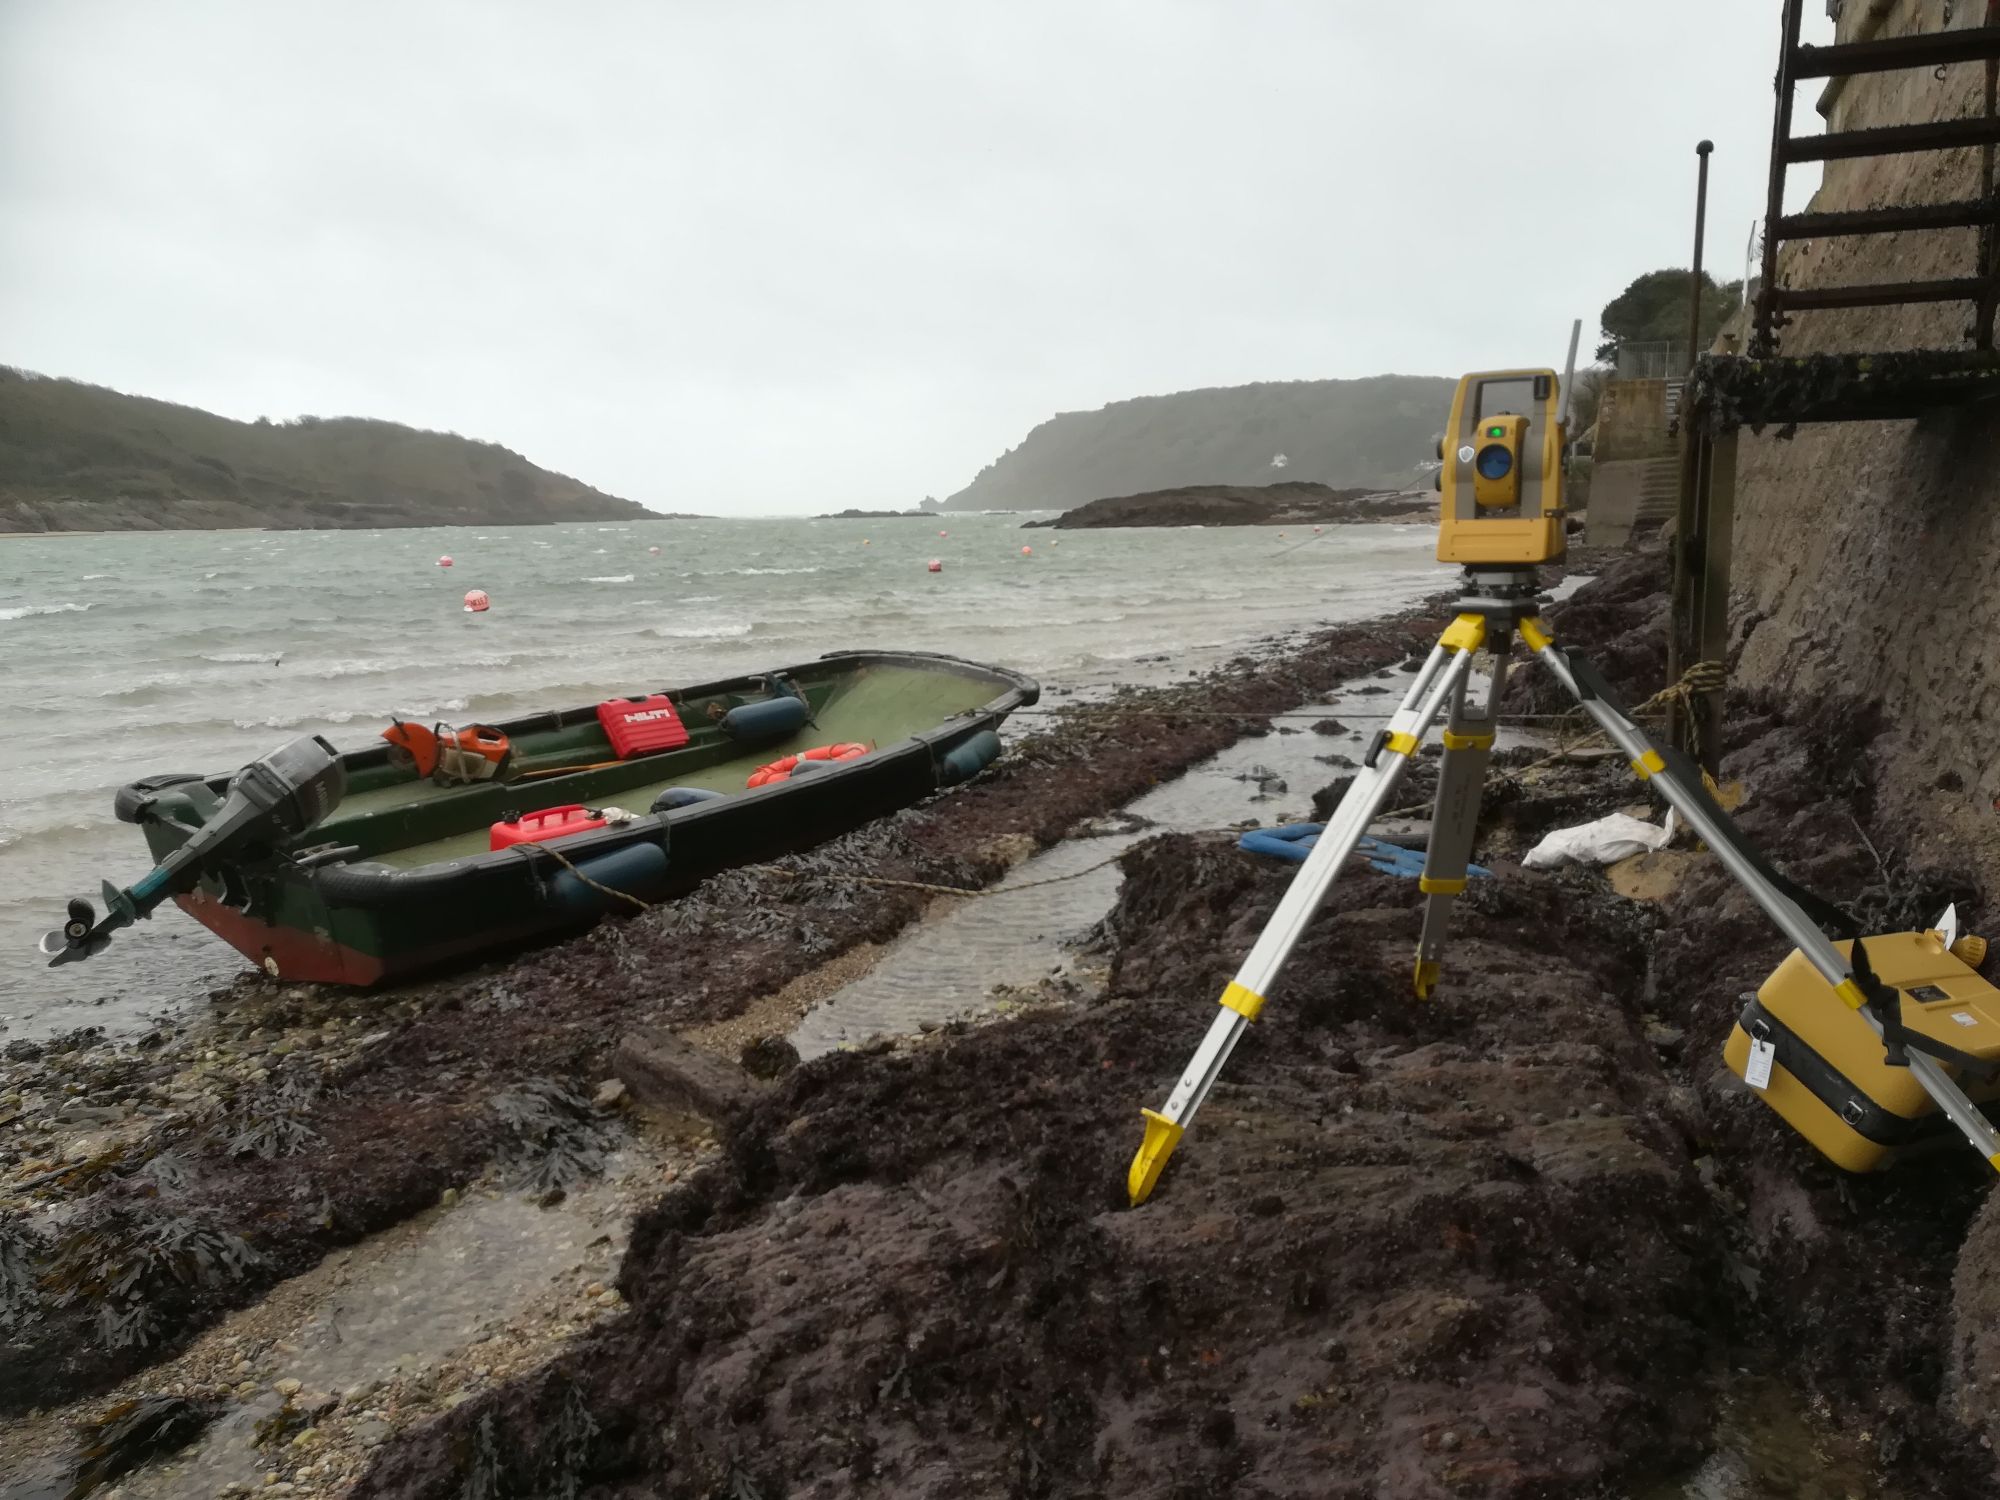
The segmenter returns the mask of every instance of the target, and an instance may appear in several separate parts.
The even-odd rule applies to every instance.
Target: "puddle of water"
[[[615,1192],[620,1179],[657,1162],[636,1142],[613,1158],[604,1178],[575,1187],[561,1203],[545,1209],[519,1193],[488,1198],[478,1193],[398,1227],[392,1247],[364,1243],[307,1274],[322,1284],[310,1295],[311,1311],[302,1321],[277,1329],[254,1323],[263,1308],[251,1308],[208,1337],[227,1339],[235,1330],[254,1328],[296,1350],[265,1361],[273,1376],[297,1378],[308,1391],[332,1393],[430,1368],[484,1338],[504,1333],[536,1303],[564,1291],[583,1269],[609,1282],[626,1239],[627,1219]],[[257,1425],[280,1409],[284,1398],[271,1389],[233,1405],[189,1449],[123,1477],[115,1487],[121,1500],[210,1500],[231,1483],[261,1488],[274,1454],[255,1443]],[[0,1493],[0,1500],[36,1500],[65,1491],[52,1467]]]
[[[1247,737],[1127,805],[1124,811],[1149,821],[1149,828],[1065,841],[1017,866],[985,896],[928,919],[904,936],[872,970],[821,1001],[799,1023],[789,1038],[806,1059],[883,1034],[903,1034],[987,1009],[995,986],[1031,985],[1050,975],[1075,975],[1065,944],[1097,922],[1114,903],[1122,874],[1113,864],[1057,885],[1019,888],[1098,865],[1157,832],[1202,832],[1254,819],[1267,824],[1309,820],[1312,792],[1349,772],[1322,759],[1339,754],[1357,762],[1377,728],[1394,712],[1414,675],[1415,664],[1350,682],[1324,701],[1288,711],[1268,735]],[[1498,745],[1534,743],[1533,735],[1502,725]],[[1329,717],[1348,727],[1341,734],[1315,734],[1311,723]],[[1269,771],[1287,787],[1283,792],[1261,790],[1255,772]]]

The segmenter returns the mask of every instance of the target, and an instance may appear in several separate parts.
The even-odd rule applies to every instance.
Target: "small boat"
[[[343,752],[309,735],[232,774],[154,776],[119,789],[115,814],[142,828],[157,867],[132,887],[103,885],[104,917],[85,898],[71,901],[67,923],[41,940],[52,964],[87,958],[168,897],[268,973],[289,980],[368,985],[456,965],[587,927],[604,915],[679,895],[718,871],[809,847],[975,775],[998,755],[1001,721],[1040,696],[1035,681],[1005,669],[919,652],[841,652],[769,672],[456,729],[393,722],[379,744]]]

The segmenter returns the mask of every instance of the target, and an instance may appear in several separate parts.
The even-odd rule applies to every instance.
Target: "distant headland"
[[[0,366],[0,533],[244,528],[305,529],[541,524],[577,521],[675,519],[538,466],[500,445],[373,419],[308,417],[242,422],[202,410]]]

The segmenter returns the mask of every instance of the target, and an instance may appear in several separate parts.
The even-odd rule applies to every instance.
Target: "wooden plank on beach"
[[[767,1087],[734,1062],[703,1049],[672,1032],[657,1028],[642,1028],[624,1035],[614,1056],[613,1072],[641,1106],[674,1115],[691,1116],[720,1124],[734,1120],[759,1099]]]

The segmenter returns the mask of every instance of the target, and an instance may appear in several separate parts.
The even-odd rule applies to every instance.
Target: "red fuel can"
[[[496,822],[490,828],[490,850],[500,850],[520,844],[554,839],[606,826],[606,819],[579,804],[570,804],[518,815],[515,819]]]

